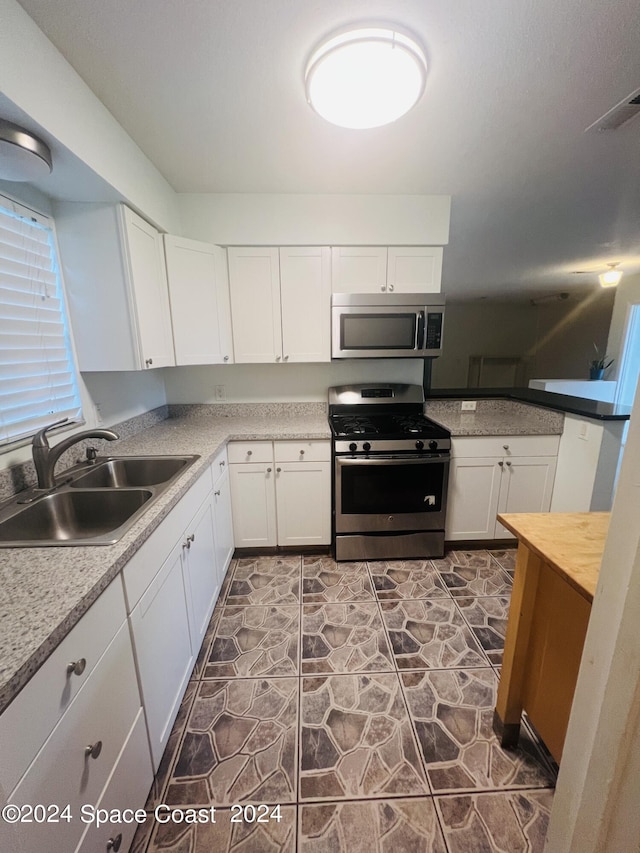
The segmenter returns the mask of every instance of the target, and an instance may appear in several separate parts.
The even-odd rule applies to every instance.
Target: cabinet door
[[[500,459],[495,457],[459,458],[453,457],[451,462],[448,497],[445,539],[450,540],[487,539],[494,538],[502,473],[499,464]]]
[[[232,363],[231,316],[226,251],[218,246],[173,236],[165,235],[164,241],[176,361],[178,365]]]
[[[282,334],[280,304],[279,261],[277,248],[228,248],[228,255],[234,351],[235,363],[271,363],[282,359]]]
[[[298,362],[330,362],[330,323],[331,277],[330,252],[328,248],[301,248],[280,248],[280,277],[283,361]]]
[[[434,292],[441,292],[441,280],[443,251],[441,247],[432,247],[418,246],[416,247],[388,247],[387,290],[405,293]]]
[[[215,538],[215,559],[219,583],[222,584],[232,557],[234,549],[234,540],[229,473],[227,468],[214,485],[213,500]]]
[[[232,512],[235,547],[271,547],[277,545],[273,464],[257,463],[230,465]]]
[[[157,770],[194,664],[194,655],[189,626],[188,604],[183,578],[182,543],[178,543],[130,615],[135,653],[154,766]]]
[[[550,508],[556,465],[556,457],[505,457],[498,509],[500,513],[541,512],[548,512]],[[514,538],[512,534],[497,521],[495,527],[495,538]]]
[[[189,592],[191,607],[191,617],[190,622],[193,649],[198,649],[204,636],[220,587],[220,582],[215,562],[216,554],[212,500],[210,495],[185,532],[185,538],[182,544],[183,550],[186,582]]]
[[[331,251],[332,257],[332,292],[337,293],[372,293],[385,292],[387,288],[387,247],[333,247]]]
[[[276,496],[278,539],[278,545],[320,545],[329,544],[331,540],[331,499],[330,495],[331,473],[331,462],[308,462],[280,462],[276,469]]]
[[[127,208],[122,208],[127,261],[137,320],[142,366],[155,368],[175,365],[164,254],[160,234],[155,228]]]

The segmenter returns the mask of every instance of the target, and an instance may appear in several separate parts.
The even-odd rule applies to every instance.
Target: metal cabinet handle
[[[229,356],[227,355],[225,355],[223,359],[225,363],[229,361]]]
[[[247,452],[247,456],[251,456],[252,454],[252,450],[248,450]]]
[[[386,291],[386,286],[384,285],[381,286],[381,291]]]
[[[276,363],[277,362],[280,361],[281,357],[282,356],[277,355],[275,358]]]
[[[504,463],[503,461],[499,461],[498,464],[501,467],[503,467]]]
[[[305,453],[305,450],[303,449],[300,450],[300,454],[302,457]]]
[[[288,355],[285,355],[283,359],[284,361],[288,361],[289,357]]]
[[[113,850],[114,853],[118,853],[121,846],[122,840],[122,833],[120,833],[114,838],[110,838],[107,843],[106,848],[107,852]]]
[[[277,467],[276,470],[277,473],[280,473],[282,469],[279,467]]]
[[[394,291],[395,287],[393,284],[391,284],[388,286],[388,290],[391,292]]]
[[[267,473],[271,473],[272,472],[272,468],[270,467],[269,466],[266,470]]]
[[[153,363],[153,359],[151,358],[145,360],[145,365],[148,367],[152,365]]]
[[[98,740],[96,743],[87,745],[85,748],[85,756],[93,759],[97,759],[101,753],[102,747],[103,745],[101,740]]]
[[[226,463],[224,460],[219,463],[219,464],[221,468],[225,467]]]
[[[71,661],[67,666],[67,675],[74,675],[81,676],[85,670],[86,666],[86,658],[81,658],[76,661]]]
[[[510,445],[506,444],[502,446],[504,450],[509,450],[509,446]]]
[[[215,492],[214,490],[214,496],[220,496],[221,492],[220,490],[216,490]]]
[[[507,461],[506,464],[509,467],[511,467],[512,464],[511,461]]]

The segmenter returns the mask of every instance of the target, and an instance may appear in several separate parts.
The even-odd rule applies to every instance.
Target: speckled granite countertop
[[[251,416],[247,418],[246,405],[224,406],[225,416],[211,415],[212,406],[172,407],[172,417],[129,438],[112,443],[103,451],[113,455],[166,454],[200,454],[201,458],[185,472],[116,544],[108,546],[56,547],[0,549],[0,713],[5,708],[165,517],[211,463],[217,452],[230,440],[319,440],[331,438],[328,423],[322,404],[261,405],[251,406]]]
[[[562,434],[565,414],[510,400],[476,400],[477,408],[475,412],[462,412],[460,400],[429,400],[425,404],[425,415],[451,431],[453,438],[460,436],[515,435],[555,435]]]

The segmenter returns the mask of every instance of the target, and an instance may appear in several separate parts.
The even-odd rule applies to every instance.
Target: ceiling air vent
[[[637,89],[592,124],[586,128],[586,132],[593,130],[600,131],[616,130],[637,116],[640,112],[640,89]]]

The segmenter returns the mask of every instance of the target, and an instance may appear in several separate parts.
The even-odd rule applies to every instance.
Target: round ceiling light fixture
[[[606,272],[599,275],[599,279],[601,287],[613,287],[617,286],[621,279],[624,271],[616,269],[619,265],[620,262],[608,263],[609,270]]]
[[[0,179],[17,182],[28,182],[47,176],[52,170],[52,161],[50,149],[44,142],[30,132],[4,119],[0,119]]]
[[[424,52],[415,40],[394,29],[369,27],[350,30],[327,40],[315,50],[306,68],[305,79],[307,101],[318,114],[335,125],[352,129],[374,128],[393,122],[411,109],[421,97],[426,84],[427,64]]]

